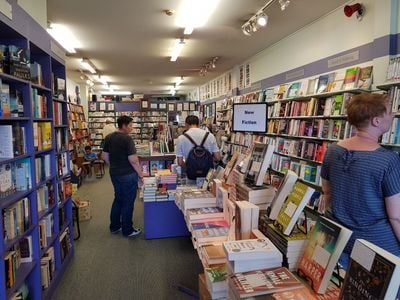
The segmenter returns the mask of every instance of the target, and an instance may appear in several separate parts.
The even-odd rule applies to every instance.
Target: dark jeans
[[[133,230],[133,224],[132,220],[133,216],[134,203],[136,196],[138,185],[138,176],[136,172],[131,174],[119,176],[111,175],[111,179],[114,187],[114,191],[115,197],[112,205],[110,217],[110,230],[115,231],[122,227],[122,234],[127,235],[131,234]]]

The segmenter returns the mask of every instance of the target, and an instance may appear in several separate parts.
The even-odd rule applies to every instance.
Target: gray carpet
[[[104,178],[85,181],[78,191],[78,195],[91,201],[92,209],[92,219],[81,223],[81,238],[75,242],[75,255],[54,295],[55,300],[77,299],[192,299],[179,291],[174,286],[181,284],[197,292],[198,288],[198,275],[202,270],[201,264],[196,252],[193,248],[189,238],[175,238],[151,240],[145,240],[142,235],[133,239],[127,239],[119,235],[114,236],[108,232],[109,218],[109,212],[113,196],[113,190],[108,173]],[[136,201],[134,222],[136,226],[143,228],[143,205],[142,201]]]

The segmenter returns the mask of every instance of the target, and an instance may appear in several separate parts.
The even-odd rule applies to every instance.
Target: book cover
[[[368,89],[371,87],[373,74],[373,66],[366,66],[368,67],[361,68],[358,80],[357,87],[361,89]]]
[[[345,278],[339,299],[344,300],[375,299],[391,300],[396,298],[400,283],[400,258],[364,240],[357,239],[353,247],[349,266]]]
[[[317,93],[323,93],[327,91],[329,79],[329,74],[325,74],[327,75],[323,75],[319,76],[317,88]]]
[[[343,86],[343,84],[345,76],[345,72],[344,70],[342,71],[336,72],[334,80],[331,86],[330,92],[336,92],[342,90]]]
[[[294,172],[290,170],[289,169],[286,173],[284,178],[278,190],[275,195],[274,199],[272,201],[269,211],[269,218],[272,220],[276,220],[276,219],[283,204],[289,194],[292,190],[298,178],[298,175]]]
[[[311,233],[310,238],[299,264],[298,271],[299,275],[305,277],[309,282],[315,292],[322,294],[326,291],[335,266],[352,232],[351,231],[328,219],[323,217],[319,217]]]
[[[354,67],[346,69],[345,75],[343,83],[343,89],[345,90],[349,89],[353,89],[357,87],[357,83],[360,69],[359,67]]]
[[[256,143],[253,146],[249,166],[246,173],[245,180],[248,184],[260,186],[264,183],[264,178],[267,170],[271,162],[274,150],[274,146],[262,143]]]
[[[261,270],[234,274],[229,277],[229,282],[235,293],[240,299],[270,294],[303,287],[303,285],[290,271],[283,267],[278,268]]]
[[[143,176],[150,176],[149,163],[149,161],[145,160],[141,160],[140,163],[141,168]]]
[[[287,98],[291,98],[299,96],[299,92],[301,87],[301,82],[296,82],[291,84],[287,92]]]
[[[196,222],[191,224],[193,230],[199,230],[215,228],[221,228],[228,227],[228,223],[226,221],[222,220],[218,221],[214,221],[202,222]]]
[[[13,133],[12,125],[0,125],[0,138],[1,142],[0,147],[0,158],[14,158]]]
[[[275,259],[282,260],[282,255],[272,242],[267,238],[261,239],[252,239],[232,241],[223,242],[223,246],[226,253],[227,260],[231,261],[242,260],[265,259]]]
[[[278,215],[277,220],[278,224],[282,225],[282,232],[286,235],[290,235],[293,229],[297,222],[299,216],[305,206],[309,201],[311,197],[315,190],[312,188],[300,182],[296,182],[291,192],[288,196]]]

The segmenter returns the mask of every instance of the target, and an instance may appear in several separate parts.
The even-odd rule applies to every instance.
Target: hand
[[[140,178],[139,176],[139,180],[138,183],[139,187],[143,186],[144,184],[144,180],[142,175]]]

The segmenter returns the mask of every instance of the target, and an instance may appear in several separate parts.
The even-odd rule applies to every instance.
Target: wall
[[[17,2],[28,14],[32,16],[33,19],[40,24],[43,28],[47,29],[47,0],[18,0]]]
[[[75,90],[76,86],[79,86],[80,92],[80,96],[81,102],[79,103],[83,106],[86,118],[87,118],[88,114],[88,89],[87,85],[83,83],[81,84],[76,83],[75,81],[69,78],[67,73],[66,86],[67,84],[67,99],[71,99],[72,102],[76,103],[76,95]]]
[[[360,59],[351,64],[358,65],[368,62],[374,66],[374,83],[382,83],[385,79],[386,71],[389,58],[389,50],[398,52],[396,41],[390,40],[390,35],[394,35],[400,32],[400,26],[398,19],[400,14],[399,7],[399,0],[363,0],[366,12],[362,20],[358,21],[355,16],[348,18],[344,16],[342,6],[333,11],[262,51],[244,62],[250,62],[250,77],[253,85],[259,85],[263,88],[285,82],[285,73],[303,67],[307,74],[302,77],[311,76],[313,71],[321,73],[332,71],[346,67],[346,65],[340,65],[329,70],[326,58],[331,58],[343,52],[357,50],[359,51]],[[238,78],[238,66],[234,66],[232,70],[234,77]],[[352,4],[357,1],[350,1],[346,4]],[[243,89],[242,93],[247,91]],[[258,35],[254,34],[253,38]]]

